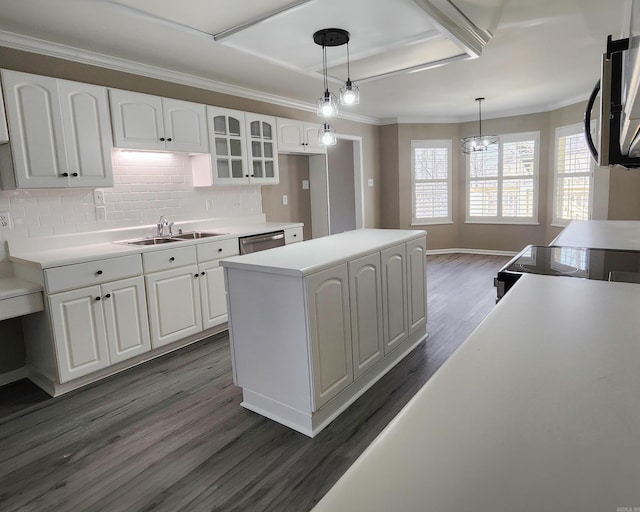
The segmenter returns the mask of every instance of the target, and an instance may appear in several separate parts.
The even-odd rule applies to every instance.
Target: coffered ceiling
[[[311,40],[314,31],[334,26],[350,32],[351,79],[360,80],[361,103],[349,110],[349,115],[371,122],[405,121],[452,122],[475,119],[478,110],[473,98],[483,95],[483,118],[548,110],[586,99],[599,75],[599,61],[608,33],[618,37],[623,31],[627,0],[452,0],[335,0],[82,0],[0,0],[0,45],[34,51],[155,76],[163,76],[253,98],[265,94],[269,99],[310,109],[322,91],[322,50]],[[327,48],[330,88],[336,92],[346,75],[346,47]]]

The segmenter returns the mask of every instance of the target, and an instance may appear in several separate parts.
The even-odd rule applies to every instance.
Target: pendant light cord
[[[324,83],[325,91],[328,91],[328,83],[327,72],[326,51],[326,47],[323,43],[322,47],[323,49],[323,71]]]
[[[481,140],[482,136],[482,130],[481,111],[481,107],[482,99],[480,98],[478,99],[479,111],[479,137]]]
[[[349,48],[349,44],[348,40],[346,44],[347,48],[347,81],[350,81],[350,59]]]

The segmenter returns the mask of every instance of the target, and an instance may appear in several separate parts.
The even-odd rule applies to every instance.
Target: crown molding
[[[316,112],[316,105],[268,93],[175,71],[138,62],[89,51],[74,47],[14,33],[0,30],[0,46],[100,67],[108,69],[171,82],[247,99],[255,100],[308,112]],[[382,120],[377,118],[349,113],[341,114],[337,118],[372,125],[382,125]]]

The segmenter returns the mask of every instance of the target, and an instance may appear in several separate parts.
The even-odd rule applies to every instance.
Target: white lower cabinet
[[[49,305],[55,346],[58,364],[58,376],[61,383],[77,378],[107,367],[109,363],[104,314],[101,302],[101,291],[99,285],[49,296]]]
[[[197,264],[153,273],[145,276],[147,288],[152,347],[156,348],[197,333],[202,330],[202,318],[200,306],[200,286],[198,269]]]
[[[422,238],[406,243],[407,259],[407,264],[408,308],[408,325],[410,334],[421,328],[426,323],[427,317],[426,270],[426,239]]]
[[[381,251],[381,262],[383,309],[384,339],[385,353],[389,352],[409,336],[408,321],[407,293],[406,248],[405,243]]]
[[[227,321],[227,312],[226,297],[224,279],[224,272],[218,261],[212,261],[198,265],[200,276],[200,296],[202,315],[202,323],[204,329],[212,328],[224,323]]]
[[[380,253],[375,253],[352,261],[348,263],[349,279],[351,328],[353,348],[353,362],[355,377],[359,376],[384,357],[382,283],[381,274]]]
[[[151,349],[146,297],[143,276],[138,276],[133,278],[105,284],[101,286],[103,299],[101,300],[104,310],[110,363],[114,364],[144,353]]]
[[[305,279],[305,283],[309,314],[309,324],[313,366],[314,411],[318,409],[350,384],[354,377],[352,359],[348,272],[347,263],[343,265],[313,274]]]
[[[49,304],[53,334],[58,363],[59,382],[63,383],[76,378],[83,376],[150,350],[150,343],[143,277],[127,279],[50,295]]]

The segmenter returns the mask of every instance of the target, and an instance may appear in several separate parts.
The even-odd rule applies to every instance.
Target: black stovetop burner
[[[529,273],[545,275],[574,277],[598,280],[640,283],[640,252],[604,249],[598,249],[558,246],[537,246],[529,245],[511,260],[499,271],[493,283],[497,288],[497,297],[499,301],[523,273]]]

